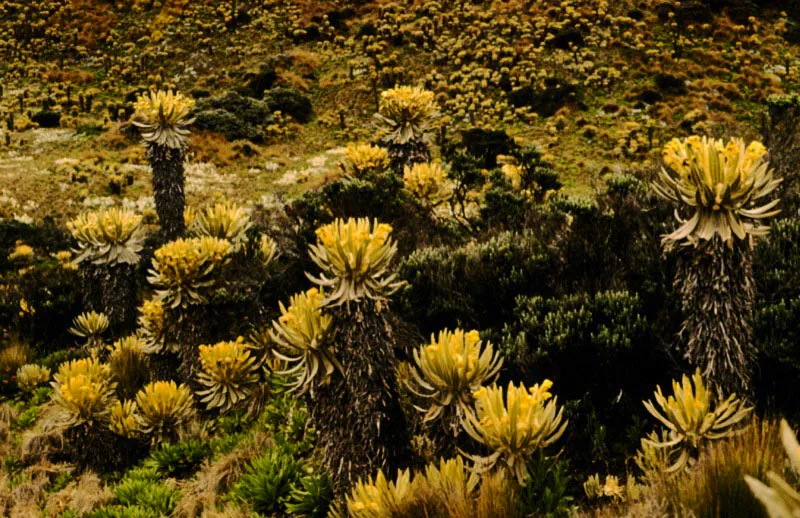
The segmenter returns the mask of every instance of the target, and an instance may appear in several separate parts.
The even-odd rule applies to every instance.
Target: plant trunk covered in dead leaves
[[[84,310],[102,312],[106,314],[114,331],[127,330],[135,326],[137,294],[135,266],[126,264],[118,264],[113,266],[88,264],[88,262],[81,265],[79,273]]]
[[[428,162],[431,158],[430,150],[425,142],[419,139],[414,139],[402,144],[392,143],[388,143],[387,149],[390,160],[390,167],[397,175],[403,176],[405,167],[411,167],[415,164],[419,163]]]
[[[184,216],[185,198],[184,187],[183,150],[179,148],[172,148],[150,143],[147,150],[147,156],[152,168],[153,191],[156,210],[160,222],[162,236],[165,241],[177,239],[183,235],[185,229]]]
[[[684,319],[679,336],[685,347],[685,357],[694,365],[701,369],[704,377],[726,393],[736,393],[745,396],[750,393],[752,370],[756,354],[752,339],[752,321],[755,298],[755,287],[752,269],[752,250],[748,243],[734,240],[730,246],[717,237],[694,248],[688,247],[682,250],[675,282],[676,289],[681,294]]]
[[[337,355],[345,373],[337,373],[328,385],[316,387],[312,394],[309,406],[318,437],[318,445],[324,465],[332,479],[337,493],[342,494],[357,481],[374,475],[379,470],[392,474],[407,461],[409,454],[409,440],[405,418],[400,405],[395,375],[396,360],[393,347],[392,328],[383,315],[374,310],[371,304],[360,304],[347,309],[343,307],[336,316],[337,326]]]

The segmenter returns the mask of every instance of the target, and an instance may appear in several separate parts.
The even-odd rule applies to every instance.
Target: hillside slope
[[[655,162],[660,142],[687,133],[756,135],[764,100],[770,95],[794,91],[798,83],[797,30],[792,3],[774,2],[761,7],[750,1],[627,1],[565,0],[488,2],[286,1],[188,1],[5,0],[0,5],[0,218],[72,214],[82,207],[108,204],[121,197],[140,207],[147,206],[151,187],[141,145],[127,123],[136,94],[152,86],[174,88],[193,94],[208,111],[198,121],[192,143],[188,191],[192,200],[220,194],[245,201],[269,201],[273,195],[298,193],[336,174],[341,145],[373,136],[371,122],[380,90],[399,84],[422,84],[435,91],[443,116],[439,120],[442,135],[473,127],[505,131],[526,144],[538,144],[570,190],[592,192],[609,170],[647,168]],[[774,9],[780,3],[790,14]]]

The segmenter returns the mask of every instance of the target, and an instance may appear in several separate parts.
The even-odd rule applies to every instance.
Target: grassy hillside
[[[281,118],[264,117],[226,139],[212,122],[192,137],[190,179],[214,193],[256,203],[265,193],[295,194],[336,175],[341,145],[370,137],[378,92],[396,84],[420,84],[434,91],[443,116],[439,121],[443,135],[474,127],[504,130],[522,143],[538,145],[570,191],[585,193],[601,188],[606,172],[651,167],[664,140],[687,133],[756,135],[764,101],[772,93],[791,92],[798,82],[797,46],[791,42],[797,24],[780,11],[744,3],[711,9],[698,2],[599,2],[595,1],[425,2],[249,2],[39,1],[2,3],[0,118],[6,128],[0,139],[2,215],[26,217],[69,214],[82,205],[102,204],[104,196],[125,197],[141,205],[149,190],[142,147],[126,128],[136,94],[151,87],[175,88],[199,98],[233,89],[260,99],[266,88],[285,87],[311,100],[314,115],[302,123],[284,113]],[[61,113],[57,123],[42,111]],[[124,176],[123,189],[108,186]],[[273,103],[269,111],[288,107]],[[255,143],[239,141],[249,135]]]

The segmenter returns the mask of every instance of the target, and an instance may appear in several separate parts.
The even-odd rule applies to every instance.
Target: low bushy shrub
[[[456,247],[445,246],[419,249],[404,259],[399,267],[400,277],[411,285],[402,297],[401,311],[408,321],[416,322],[425,334],[447,327],[463,327],[485,329],[502,326],[512,315],[515,295],[548,294],[551,290],[554,259],[544,244],[532,230],[523,233],[503,232],[481,243],[472,242]]]

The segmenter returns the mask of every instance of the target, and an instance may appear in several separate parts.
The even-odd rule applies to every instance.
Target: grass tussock
[[[61,516],[65,511],[70,510],[80,516],[84,515],[112,501],[113,495],[109,488],[104,486],[99,476],[92,472],[85,472],[77,480],[70,482],[62,489],[50,495],[45,506],[45,511],[48,516]]]
[[[180,488],[182,496],[175,509],[175,516],[188,518],[198,516],[231,517],[244,516],[237,506],[227,506],[221,511],[217,511],[216,506],[221,497],[244,472],[252,460],[258,457],[270,446],[271,442],[269,435],[264,432],[257,432],[251,437],[244,440],[231,451],[221,457],[214,460],[207,460],[194,478],[182,484]]]

